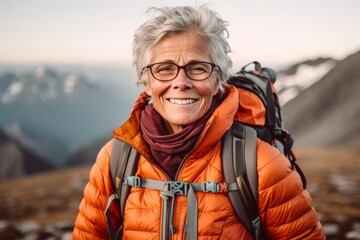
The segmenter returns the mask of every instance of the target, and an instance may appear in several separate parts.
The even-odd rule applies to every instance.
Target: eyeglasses
[[[174,63],[168,62],[160,62],[158,63],[150,64],[143,68],[143,70],[148,68],[155,79],[162,81],[169,81],[175,79],[179,73],[180,69],[184,69],[186,74],[189,78],[193,80],[198,81],[204,80],[210,77],[215,67],[219,67],[216,64],[208,62],[192,62],[182,66],[180,66]]]

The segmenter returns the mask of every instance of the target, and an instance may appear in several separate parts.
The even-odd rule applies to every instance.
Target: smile
[[[193,99],[174,99],[170,98],[172,99],[168,99],[171,103],[179,105],[185,105],[194,103],[197,100]]]

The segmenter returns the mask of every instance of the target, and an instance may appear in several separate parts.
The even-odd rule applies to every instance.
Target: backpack
[[[274,85],[276,80],[277,75],[274,69],[262,67],[260,63],[255,61],[244,66],[236,75],[229,78],[228,84],[236,86],[239,93],[239,107],[234,120],[251,127],[256,130],[257,137],[279,149],[279,151],[285,155],[291,163],[292,169],[297,171],[300,175],[304,188],[306,188],[306,179],[304,174],[296,162],[296,157],[292,149],[294,141],[291,136],[285,128],[280,105],[278,98],[277,92]],[[251,64],[254,68],[251,70],[246,70]]]
[[[169,207],[169,195],[173,200],[176,195],[188,195],[188,202],[187,227],[188,239],[197,239],[197,202],[195,192],[199,191],[206,192],[227,192],[239,220],[245,226],[255,239],[266,239],[261,227],[261,221],[258,211],[257,203],[258,197],[258,188],[256,162],[256,137],[278,148],[289,160],[293,168],[299,172],[305,189],[306,185],[306,179],[300,168],[295,162],[296,158],[291,149],[293,141],[287,131],[283,130],[283,125],[280,105],[277,98],[277,94],[273,84],[276,79],[276,72],[269,68],[262,68],[259,62],[253,62],[243,67],[235,76],[229,78],[228,83],[236,86],[239,93],[239,107],[232,126],[224,135],[222,139],[222,159],[223,171],[226,184],[215,182],[191,183],[176,181],[165,182],[148,179],[142,179],[134,175],[139,157],[137,150],[127,143],[118,139],[114,140],[110,161],[110,169],[115,193],[109,197],[105,212],[107,219],[110,239],[117,239],[122,233],[122,225],[115,232],[111,220],[111,215],[108,210],[113,200],[118,199],[120,203],[120,212],[123,219],[126,200],[131,187],[141,187],[162,190],[160,195],[163,199],[163,211],[170,211],[170,217],[162,219],[162,224],[172,227],[170,221],[172,212]],[[162,234],[162,239],[169,239],[169,233],[165,230]],[[254,70],[250,71],[246,69],[250,64],[254,64]]]

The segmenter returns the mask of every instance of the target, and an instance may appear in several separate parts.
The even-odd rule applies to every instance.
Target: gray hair
[[[226,81],[230,75],[230,69],[232,66],[232,62],[228,54],[231,50],[227,40],[229,34],[226,27],[229,24],[225,21],[214,11],[209,10],[206,6],[201,6],[196,9],[192,7],[184,6],[186,7],[177,7],[149,8],[148,13],[153,12],[153,18],[148,20],[135,31],[133,45],[133,64],[135,65],[137,73],[137,84],[145,84],[148,80],[146,74],[142,74],[144,68],[148,64],[150,54],[152,49],[166,34],[176,32],[183,32],[194,28],[200,36],[208,40],[209,44],[211,60],[220,67],[218,79],[220,92],[223,92]]]

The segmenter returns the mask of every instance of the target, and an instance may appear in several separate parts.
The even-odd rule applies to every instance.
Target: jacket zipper
[[[177,170],[175,177],[176,181],[178,179],[178,175],[182,167],[186,160],[191,154],[197,146],[199,142],[200,137],[204,132],[205,126],[204,128],[201,132],[199,136],[199,137],[195,143],[193,147],[189,152],[189,153],[185,155],[185,156],[180,163],[180,164]],[[186,226],[187,224],[185,219],[185,222],[183,226],[182,234],[182,238],[183,240],[187,240],[188,239],[187,236]],[[174,213],[175,211],[175,205],[174,207]],[[175,217],[175,214],[174,215]]]
[[[204,132],[205,126],[204,127],[201,132],[200,131],[199,137],[195,143],[193,147],[189,152],[189,153],[185,155],[185,156],[180,163],[180,164],[178,168],[176,173],[175,178],[177,181],[179,172],[180,171],[185,161],[190,154],[191,156],[191,154],[194,150],[198,144],[199,143],[200,135],[201,137]]]
[[[200,132],[199,137],[195,143],[193,147],[185,156],[180,163],[180,164],[175,175],[175,180],[174,178],[175,182],[178,178],[179,171],[180,171],[187,158],[194,150],[198,144],[199,142],[200,137],[204,132],[205,126],[204,129]],[[154,161],[152,160],[150,160],[145,157],[144,157],[146,161],[147,161],[150,163],[163,173],[166,178],[167,181],[169,181],[173,180],[165,171],[161,166]],[[183,233],[183,237],[181,238],[185,240],[187,239],[186,226],[186,220],[182,231]],[[141,151],[134,147],[139,153],[140,155],[145,156],[141,154]],[[174,212],[175,212],[175,205],[177,204],[174,204],[174,209],[171,210]],[[169,219],[169,222],[170,220],[173,224],[173,219]],[[162,233],[162,229],[160,229],[160,234]],[[170,225],[168,231],[171,232],[170,229]],[[172,240],[172,235],[170,237]],[[167,216],[162,216],[165,217],[169,217]],[[132,147],[134,146],[130,144]],[[173,213],[173,217],[175,216]],[[159,220],[162,221],[162,219]]]

